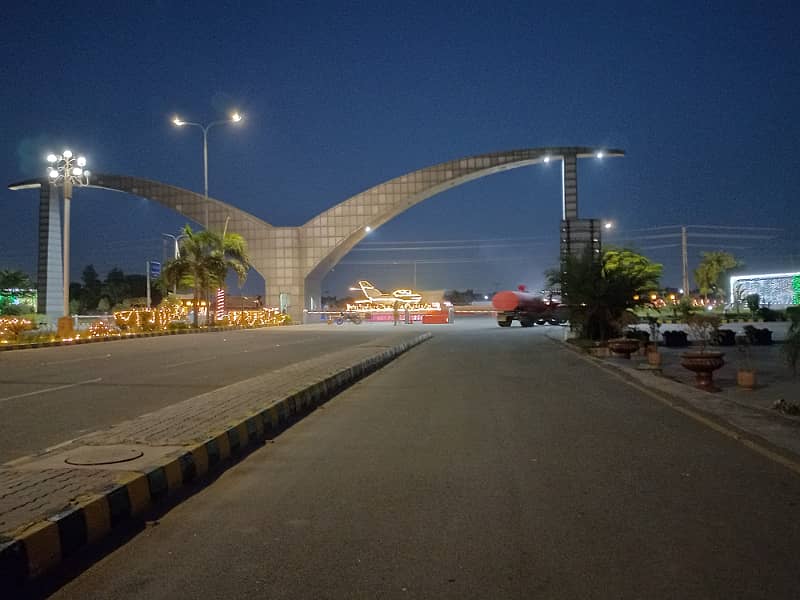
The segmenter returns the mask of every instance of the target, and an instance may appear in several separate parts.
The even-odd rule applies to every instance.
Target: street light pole
[[[63,266],[63,316],[69,316],[70,252],[70,213],[73,185],[83,186],[89,183],[90,171],[84,169],[87,163],[85,157],[81,156],[75,157],[69,149],[63,151],[61,155],[49,154],[46,161],[50,164],[48,174],[52,185],[63,187],[64,204],[63,217],[63,248],[62,252]]]
[[[182,234],[174,235],[165,233],[161,233],[163,237],[167,237],[172,239],[174,243],[174,261],[180,258],[179,240],[187,238],[186,234]],[[177,295],[177,283],[175,283],[173,289],[173,293]]]
[[[242,122],[243,116],[239,113],[234,111],[228,119],[213,121],[205,125],[200,123],[184,121],[177,116],[174,117],[172,121],[175,126],[181,127],[187,125],[200,128],[203,133],[203,155],[205,211],[204,226],[207,231],[209,223],[209,204],[208,181],[208,146],[207,139],[209,130],[217,125]]]

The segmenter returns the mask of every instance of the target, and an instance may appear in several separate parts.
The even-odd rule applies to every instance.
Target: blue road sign
[[[149,261],[149,275],[151,279],[155,279],[159,277],[161,272],[161,263],[158,261]]]

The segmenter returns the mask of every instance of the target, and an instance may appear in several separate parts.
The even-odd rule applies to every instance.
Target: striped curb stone
[[[142,514],[189,483],[212,472],[217,473],[233,463],[229,461],[252,449],[346,388],[432,336],[430,332],[399,340],[394,335],[288,366],[183,401],[157,411],[81,437],[65,445],[0,466],[0,589],[21,586],[49,571],[87,545],[98,542],[123,523]],[[85,450],[102,452],[107,449],[140,449],[145,454],[135,465],[75,467],[63,457]]]

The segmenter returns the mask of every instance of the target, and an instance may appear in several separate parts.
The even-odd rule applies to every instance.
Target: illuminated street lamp
[[[68,149],[63,151],[61,155],[49,154],[46,159],[49,164],[48,173],[51,184],[63,188],[64,203],[63,220],[63,312],[64,316],[69,316],[69,287],[70,279],[69,275],[70,251],[70,204],[72,196],[72,189],[74,185],[81,186],[88,185],[89,181],[90,171],[84,169],[87,163],[86,158],[82,156],[76,156]]]
[[[171,122],[176,126],[180,127],[188,125],[197,127],[201,129],[203,133],[203,154],[204,176],[205,219],[205,229],[208,229],[209,204],[208,185],[208,160],[207,141],[208,131],[213,127],[217,125],[235,123],[242,121],[243,117],[240,113],[234,111],[228,119],[213,121],[205,125],[198,123],[185,121],[181,119],[176,115]]]
[[[189,236],[183,233],[176,235],[166,233],[162,233],[161,235],[172,239],[174,243],[174,260],[178,260],[180,257],[180,248],[179,243],[181,239],[185,239]],[[177,295],[177,282],[174,283],[173,289],[173,293]]]

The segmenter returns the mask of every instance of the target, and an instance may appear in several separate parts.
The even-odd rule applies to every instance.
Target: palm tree
[[[193,290],[194,326],[197,327],[199,323],[198,313],[201,294],[208,298],[209,291],[214,287],[224,286],[227,273],[231,269],[237,274],[240,285],[245,281],[249,265],[245,240],[241,235],[225,231],[222,235],[206,230],[195,232],[186,224],[183,233],[185,237],[180,241],[179,258],[166,263],[162,271],[162,276],[165,283],[169,287],[180,284],[190,286]]]
[[[742,264],[730,253],[721,251],[715,251],[713,252],[702,252],[702,259],[694,273],[695,280],[698,285],[700,293],[707,299],[710,293],[713,297],[724,297],[725,294],[724,285],[721,285],[721,280],[724,274]]]
[[[650,262],[647,258],[632,251],[624,250],[607,250],[597,259],[590,249],[582,256],[567,256],[562,269],[553,269],[546,273],[549,286],[560,286],[570,307],[571,313],[570,320],[577,324],[582,336],[594,340],[603,340],[618,334],[623,316],[628,309],[647,301],[648,293],[657,288],[663,265]]]

